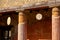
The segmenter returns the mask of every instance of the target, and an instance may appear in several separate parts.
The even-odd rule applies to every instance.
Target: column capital
[[[19,18],[18,23],[21,23],[19,24],[24,23],[25,23],[25,16],[23,12],[21,10],[18,15]]]
[[[60,14],[59,13],[60,11],[58,7],[54,7],[53,9],[52,7],[52,15],[55,16],[59,16]]]

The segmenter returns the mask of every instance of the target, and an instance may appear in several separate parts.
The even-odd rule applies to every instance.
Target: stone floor
[[[51,39],[37,39],[40,40],[53,40]],[[26,39],[29,40],[31,39]]]

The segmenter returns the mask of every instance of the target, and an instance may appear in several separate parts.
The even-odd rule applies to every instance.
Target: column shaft
[[[25,21],[23,12],[19,12],[18,18],[19,16],[18,24],[19,22],[18,27],[18,40],[26,40],[26,32],[25,25]]]
[[[58,8],[53,8],[52,11],[52,40],[59,40],[60,36],[60,21],[59,10]]]

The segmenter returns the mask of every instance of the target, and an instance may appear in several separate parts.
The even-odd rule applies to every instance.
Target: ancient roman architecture
[[[15,15],[16,19],[18,18],[17,22],[18,21],[18,23],[16,22],[16,20],[15,21],[13,20],[14,22],[11,23],[15,25],[15,23],[14,22],[16,22],[18,26],[17,27],[15,27],[17,29],[15,30],[17,34],[16,34],[17,36],[16,37],[18,38],[14,40],[43,40],[44,38],[45,40],[60,40],[60,0],[5,0],[5,1],[4,0],[0,0],[0,12],[2,14],[4,13],[5,14],[6,12],[11,12],[9,14],[12,14],[13,16]],[[37,16],[38,19],[40,19],[40,16],[42,15],[42,17],[41,16],[42,20],[38,20],[35,18],[36,14],[41,14],[41,15]],[[15,14],[18,14],[18,17],[17,18]],[[10,39],[13,40],[13,38],[14,36]],[[14,13],[15,12],[15,14],[13,15],[12,13]],[[3,18],[1,17],[1,19]],[[14,17],[12,19],[14,19]],[[35,31],[35,29],[37,30]],[[30,27],[27,27],[30,26]],[[10,15],[12,17],[11,15]],[[45,27],[45,26],[47,26]],[[29,29],[29,28],[31,28]],[[48,28],[50,28],[48,29]],[[29,31],[31,31],[29,32]],[[29,33],[31,33],[29,34]],[[13,11],[13,12],[12,12]],[[9,16],[9,15],[8,15]],[[7,16],[6,16],[7,17]],[[43,18],[42,17],[43,17]],[[30,19],[29,19],[30,18]],[[27,26],[26,25],[27,25]],[[13,28],[12,29],[13,29]],[[17,30],[17,31],[16,30]],[[12,31],[13,32],[13,31]],[[49,36],[48,36],[49,35]],[[33,36],[33,37],[32,37]],[[40,37],[41,36],[41,37]]]
[[[60,38],[60,30],[59,32],[60,28],[60,12],[59,8],[56,7],[52,9],[52,40],[60,40],[59,36]]]

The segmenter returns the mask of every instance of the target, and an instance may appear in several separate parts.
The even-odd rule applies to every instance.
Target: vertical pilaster
[[[60,13],[59,8],[56,7],[52,9],[52,40],[60,40],[59,37],[60,39]]]
[[[25,20],[25,16],[23,12],[19,12],[18,17],[19,17],[18,20],[18,40],[26,40],[26,31]]]

